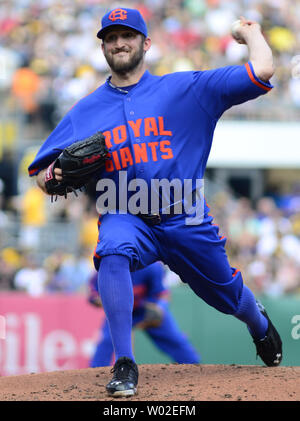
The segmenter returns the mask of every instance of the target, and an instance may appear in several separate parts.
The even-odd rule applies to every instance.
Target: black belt
[[[137,216],[141,218],[143,221],[149,225],[157,225],[161,223],[163,218],[164,219],[168,219],[174,216],[180,214],[175,212],[175,204],[173,204],[169,206],[169,213],[160,213],[146,214],[138,213]],[[196,201],[197,195],[197,191],[196,189],[192,191],[192,205],[194,205]]]
[[[136,215],[139,217],[143,220],[143,221],[149,225],[157,225],[161,223],[162,219],[161,214],[140,214],[140,213]],[[169,215],[168,215],[166,216],[171,216]]]

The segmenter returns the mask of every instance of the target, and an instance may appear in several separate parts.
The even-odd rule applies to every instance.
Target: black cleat
[[[282,342],[279,334],[273,325],[269,317],[268,316],[266,311],[260,302],[256,302],[262,314],[267,318],[268,322],[268,327],[266,335],[263,339],[259,340],[254,339],[254,343],[256,346],[257,354],[267,366],[277,366],[281,363],[282,357]]]
[[[116,362],[110,372],[114,373],[112,380],[107,384],[106,389],[109,395],[115,397],[126,397],[135,395],[137,393],[138,375],[138,368],[135,362],[129,358],[125,357],[120,357]]]

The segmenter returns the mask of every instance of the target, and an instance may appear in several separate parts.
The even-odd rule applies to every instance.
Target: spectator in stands
[[[41,195],[41,191],[36,185],[32,184],[25,192],[22,196],[20,202],[20,216],[21,220],[20,239],[20,246],[23,248],[37,249],[42,246],[40,242],[40,229],[44,226],[47,221],[47,215],[46,200],[45,195]]]
[[[46,288],[47,293],[48,292],[80,293],[85,291],[88,283],[89,278],[93,270],[93,267],[91,255],[91,250],[81,249],[77,256],[69,253],[62,253],[61,251],[55,252],[45,261],[45,266],[48,272],[48,278]]]
[[[14,280],[14,286],[17,290],[26,292],[30,295],[35,296],[39,296],[45,293],[45,287],[47,279],[47,274],[45,269],[39,265],[36,260],[36,256],[32,254],[25,255],[25,259],[23,267],[17,271]]]
[[[24,65],[24,66],[17,69],[14,75],[12,82],[12,93],[17,102],[17,106],[21,109],[27,123],[33,122],[34,118],[38,112],[38,105],[37,96],[40,89],[41,83],[39,76],[28,66]]]
[[[10,290],[15,289],[14,280],[16,272],[20,269],[22,262],[22,255],[15,249],[11,247],[3,248],[0,254],[0,290]]]

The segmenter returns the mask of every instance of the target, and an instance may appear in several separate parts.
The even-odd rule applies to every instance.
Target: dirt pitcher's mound
[[[281,367],[271,368],[259,366],[224,365],[198,365],[159,364],[155,365],[139,365],[140,376],[138,394],[128,399],[128,401],[300,401],[300,367]],[[93,368],[5,377],[0,378],[0,401],[113,401],[117,400],[107,396],[105,390],[105,386],[111,378],[110,367]]]

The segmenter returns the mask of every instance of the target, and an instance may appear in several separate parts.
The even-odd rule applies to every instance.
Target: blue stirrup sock
[[[132,346],[132,315],[134,299],[132,282],[128,258],[121,255],[111,255],[102,257],[98,274],[98,286],[101,299],[105,314],[108,320],[110,331],[115,353],[116,360],[121,357],[127,357],[135,361]]]
[[[255,296],[249,288],[245,285],[243,285],[243,289],[241,297],[240,305],[238,311],[233,315],[238,319],[246,323],[247,326],[250,333],[254,339],[263,339],[266,335],[267,330],[268,326],[268,321],[266,317],[261,313],[256,302]]]

